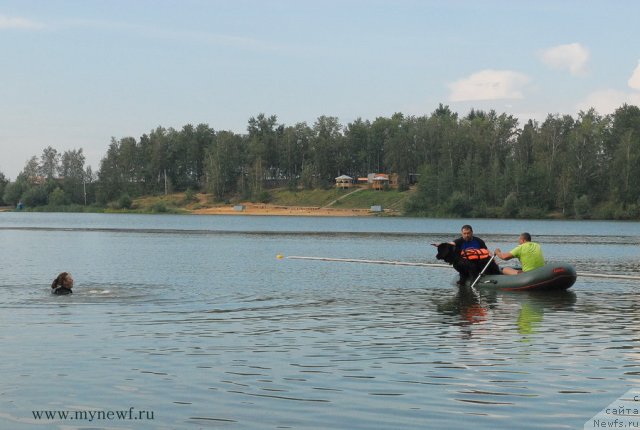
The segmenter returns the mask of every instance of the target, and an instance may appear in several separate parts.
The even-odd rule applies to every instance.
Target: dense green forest
[[[140,137],[113,138],[96,173],[86,166],[82,149],[61,153],[48,146],[39,157],[33,156],[13,183],[0,172],[0,195],[7,206],[22,203],[28,207],[47,205],[51,207],[118,204],[125,207],[132,197],[186,190],[208,192],[217,202],[233,198],[268,201],[270,188],[310,189],[332,187],[335,177],[344,174],[354,177],[365,176],[369,173],[398,173],[400,190],[408,189],[409,178],[418,176],[417,190],[408,201],[405,211],[409,215],[484,217],[541,217],[552,216],[577,218],[640,219],[640,108],[624,104],[611,115],[601,116],[594,109],[576,115],[549,115],[542,123],[530,120],[520,127],[518,119],[510,115],[474,110],[462,117],[441,104],[431,115],[416,117],[397,113],[389,118],[379,117],[373,121],[358,119],[344,126],[335,117],[321,116],[311,127],[306,123],[291,125],[279,124],[276,117],[262,114],[249,119],[246,135],[215,129],[206,124],[184,126],[181,130],[159,127]]]

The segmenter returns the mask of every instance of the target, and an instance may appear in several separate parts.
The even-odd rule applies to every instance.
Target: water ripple
[[[136,423],[136,428],[319,428],[382,429],[449,428],[453,424],[480,429],[507,428],[581,428],[585,421],[640,381],[639,295],[636,282],[580,278],[570,291],[559,294],[508,293],[481,289],[476,295],[452,285],[453,273],[443,269],[378,267],[368,265],[275,261],[275,253],[318,254],[428,261],[434,258],[428,241],[445,233],[368,233],[208,232],[206,228],[121,231],[87,229],[68,230],[0,229],[6,243],[17,243],[13,252],[4,254],[5,272],[0,282],[2,317],[0,336],[3,345],[1,405],[0,428],[30,428],[30,409],[70,409],[83,400],[84,407],[105,410],[129,406],[156,411],[156,423]],[[550,258],[574,256],[578,269],[640,274],[637,235],[559,235],[538,234]],[[77,282],[77,295],[53,298],[45,281],[62,266],[72,268]],[[481,235],[494,243],[512,243],[514,238],[508,233]],[[56,254],[61,237],[73,245],[65,255]],[[37,239],[37,248],[16,240],[14,234]],[[123,429],[131,423],[108,423]]]

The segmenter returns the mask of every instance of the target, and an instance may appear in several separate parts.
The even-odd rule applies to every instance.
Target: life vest
[[[484,260],[490,257],[490,253],[488,249],[481,249],[469,248],[461,251],[461,256],[468,260]]]

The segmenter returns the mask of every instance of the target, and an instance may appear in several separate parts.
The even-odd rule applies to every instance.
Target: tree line
[[[345,174],[355,178],[372,173],[398,173],[400,191],[408,189],[410,178],[418,177],[417,191],[411,194],[405,209],[408,214],[424,216],[519,217],[544,217],[553,212],[562,217],[621,219],[640,219],[640,107],[625,104],[609,115],[600,115],[593,109],[579,112],[577,116],[550,114],[542,123],[530,119],[520,128],[518,118],[493,111],[472,110],[463,117],[441,104],[430,116],[407,116],[400,113],[370,121],[359,118],[343,127],[336,117],[321,116],[311,126],[304,122],[293,125],[279,124],[276,116],[258,115],[249,119],[246,134],[214,129],[207,124],[185,125],[181,130],[159,127],[137,139],[130,137],[112,139],[96,173],[86,167],[82,149],[60,153],[49,146],[40,157],[32,157],[14,182],[9,182],[0,172],[0,194],[5,204],[14,205],[21,201],[27,206],[100,205],[137,196],[187,190],[208,192],[218,201],[233,198],[248,200],[266,200],[272,187],[287,187],[292,190],[332,187],[335,177]]]

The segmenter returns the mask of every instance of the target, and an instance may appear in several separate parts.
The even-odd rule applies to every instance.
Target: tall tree
[[[332,182],[341,168],[335,162],[343,158],[339,153],[342,147],[342,141],[341,126],[338,121],[337,117],[320,116],[313,125],[314,135],[311,144],[311,154],[315,176],[318,186],[329,186]]]
[[[205,154],[206,148],[210,146],[215,140],[215,132],[213,128],[204,123],[200,123],[196,127],[193,139],[188,149],[189,153],[189,160],[191,160],[190,169],[190,176],[191,186],[198,189],[204,184],[204,172]]]
[[[80,204],[85,203],[85,192],[86,188],[85,184],[87,181],[85,175],[85,157],[81,148],[77,150],[69,150],[64,152],[61,157],[60,170],[60,174],[62,181],[64,191],[69,197],[71,202]]]
[[[98,177],[100,182],[98,194],[99,200],[103,203],[113,200],[124,194],[132,196],[137,195],[140,186],[138,173],[140,172],[138,150],[135,140],[132,136],[118,140],[112,138],[111,143],[105,156],[101,161]]]
[[[557,208],[565,215],[569,209],[572,183],[572,178],[567,168],[570,156],[569,135],[574,127],[575,121],[571,116],[548,115],[545,120],[537,131],[539,138],[535,140],[534,155],[537,169],[543,172],[549,197],[552,202],[549,206]]]
[[[38,171],[39,175],[46,179],[52,179],[58,176],[59,171],[60,155],[57,150],[49,146],[44,149],[40,159],[40,162]]]
[[[400,190],[404,190],[408,188],[409,178],[409,173],[415,173],[419,164],[418,151],[418,140],[417,123],[414,117],[405,118],[401,113],[395,113],[388,123],[385,142],[385,156],[384,160],[389,173],[394,173],[398,175],[398,182]]]
[[[6,177],[3,172],[0,172],[0,205],[5,205],[3,198],[6,187],[8,185],[9,181]]]
[[[155,192],[161,192],[165,190],[167,169],[170,165],[169,156],[169,140],[167,137],[167,130],[161,127],[158,127],[150,133],[145,154],[148,160],[148,175],[154,185]]]
[[[370,152],[371,140],[371,123],[358,118],[354,122],[350,123],[345,127],[344,134],[345,144],[346,150],[350,155],[352,159],[352,163],[348,174],[351,176],[363,176],[369,173],[378,170],[373,168],[375,164],[374,159],[379,155]]]
[[[206,162],[207,189],[213,194],[216,199],[221,200],[231,193],[238,191],[238,183],[244,173],[242,168],[245,164],[245,147],[242,136],[240,136],[228,131],[217,132],[214,141],[210,143],[205,152]]]
[[[309,162],[309,149],[313,136],[313,131],[305,122],[301,122],[292,127],[287,127],[283,130],[279,153],[279,167],[283,176],[287,181],[289,187],[295,189],[300,182],[301,177],[305,164]]]
[[[38,158],[36,156],[32,156],[26,163],[24,168],[22,172],[24,175],[25,180],[31,184],[34,184],[42,182],[39,178],[40,166],[38,162]]]
[[[608,190],[608,179],[602,167],[604,142],[604,134],[608,120],[597,114],[593,108],[586,112],[581,111],[572,131],[569,136],[569,150],[572,155],[569,159],[568,167],[574,182],[573,190],[574,198],[587,196],[593,204],[598,202]]]
[[[613,193],[609,200],[614,199],[622,204],[624,210],[631,204],[640,205],[640,107],[625,104],[614,112],[609,140],[612,153],[612,165],[610,182]]]
[[[250,175],[250,185],[252,193],[256,196],[262,192],[265,182],[268,178],[272,179],[276,177],[278,136],[276,131],[277,119],[275,115],[268,117],[262,113],[255,117],[251,117],[248,122],[248,129],[249,148],[248,159]]]

